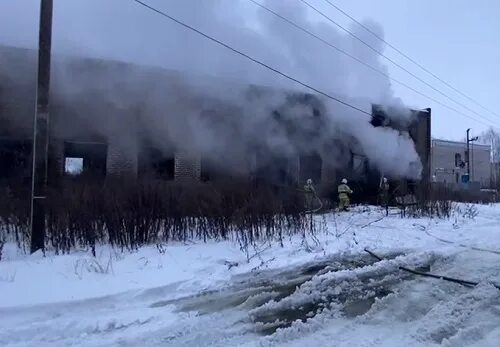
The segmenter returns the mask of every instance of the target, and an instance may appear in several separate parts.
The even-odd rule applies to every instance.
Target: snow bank
[[[458,214],[449,220],[429,219],[402,219],[397,216],[382,217],[381,211],[375,208],[354,211],[350,213],[324,216],[327,227],[324,232],[306,238],[292,237],[281,247],[276,244],[260,244],[250,251],[250,261],[237,244],[226,242],[170,244],[161,252],[155,247],[145,247],[135,252],[118,252],[108,247],[100,247],[95,258],[82,251],[60,256],[25,255],[10,244],[6,245],[0,265],[0,339],[2,346],[83,345],[87,346],[118,345],[230,345],[331,345],[334,337],[335,346],[378,345],[458,346],[462,345],[495,346],[500,335],[500,294],[488,283],[500,281],[499,255],[477,249],[500,250],[500,206],[478,206],[479,214],[473,218]],[[259,335],[258,319],[252,323],[251,318],[312,303],[324,303],[320,310],[304,321],[296,321],[266,337]],[[474,289],[429,279],[407,280],[397,269],[402,265],[410,267],[431,266],[432,272],[482,282]],[[345,311],[346,303],[353,299],[374,300],[368,310],[349,318]],[[291,289],[286,297],[270,283],[280,283],[280,276],[293,279],[294,271],[304,272]],[[387,257],[379,263],[363,253],[365,246]],[[362,259],[363,264],[342,265],[339,259]],[[319,264],[318,271],[308,276],[308,271]],[[182,310],[181,297],[189,309]],[[250,280],[256,286],[246,288]],[[381,288],[388,291],[378,295]]]

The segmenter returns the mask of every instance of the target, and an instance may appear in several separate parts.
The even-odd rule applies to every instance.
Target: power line
[[[255,63],[276,73],[319,94],[335,101],[341,104],[364,114],[370,117],[372,116],[370,113],[337,98],[295,78],[243,52],[238,50],[223,42],[193,27],[146,3],[140,0],[131,0],[138,4],[156,13],[161,15],[186,28],[230,50],[235,53],[248,59]],[[458,110],[424,94],[401,82],[392,79],[419,94],[459,114],[488,126],[490,125],[478,119],[476,119]],[[372,66],[364,62],[353,56],[350,56],[354,59],[374,70],[380,73],[383,73]],[[329,44],[328,42],[318,37],[320,39],[326,43]],[[340,51],[342,50],[335,48]],[[385,76],[390,77],[385,74]]]
[[[358,41],[391,63],[426,85],[432,89],[463,108],[473,113],[482,118],[492,122],[490,119],[482,115],[460,102],[455,100],[449,96],[433,86],[429,83],[416,75],[404,67],[385,55],[381,52],[375,48],[338,23],[336,22],[328,16],[305,0],[298,0],[317,13]]]
[[[360,26],[375,37],[383,42],[398,53],[421,69],[457,93],[461,95],[469,100],[486,111],[496,116],[500,117],[498,113],[490,110],[475,100],[471,97],[454,87],[449,83],[444,80],[419,63],[383,38],[365,25],[356,19],[341,8],[329,0],[323,0],[331,6],[359,25]]]
[[[468,115],[453,107],[445,104],[438,100],[419,91],[403,82],[400,81],[394,78],[373,66],[365,62],[351,54],[341,49],[305,28],[301,26],[289,19],[285,17],[273,10],[258,2],[254,0],[249,0],[257,6],[280,18],[297,29],[305,33],[327,45],[331,48],[345,55],[363,65],[394,82],[399,84],[412,91],[446,108],[463,116],[473,120],[481,123],[487,126],[491,126],[491,125],[469,115]],[[496,124],[490,120],[494,125]]]
[[[238,50],[223,42],[173,17],[166,13],[151,6],[140,0],[131,0],[138,4],[165,17],[178,24],[228,49],[235,53],[248,59],[259,65],[276,73],[287,79],[292,81],[341,104],[371,117],[373,116],[368,112],[330,95],[329,94],[309,85],[261,61],[243,52]]]

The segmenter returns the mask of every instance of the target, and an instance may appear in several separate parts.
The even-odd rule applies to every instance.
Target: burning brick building
[[[53,182],[66,173],[82,172],[102,178],[110,174],[149,176],[158,179],[184,181],[211,181],[233,179],[248,179],[281,185],[296,184],[310,178],[325,185],[334,185],[341,175],[366,184],[370,177],[379,177],[362,152],[357,149],[356,140],[347,136],[328,139],[320,143],[313,143],[318,134],[325,126],[324,110],[321,101],[314,95],[298,93],[287,93],[279,107],[268,111],[272,124],[279,124],[279,128],[271,129],[266,138],[286,137],[288,142],[293,144],[293,150],[270,150],[264,138],[259,138],[259,130],[270,126],[257,123],[251,137],[235,124],[234,115],[241,111],[233,105],[224,105],[196,94],[187,96],[181,83],[182,74],[153,67],[141,67],[119,62],[79,58],[66,58],[63,65],[60,58],[54,56],[51,87],[50,120],[49,180]],[[0,46],[0,179],[21,178],[30,179],[32,124],[36,93],[36,51]],[[408,132],[414,142],[423,167],[422,179],[429,179],[430,133],[430,110],[415,111],[411,122],[403,127],[390,119],[381,108],[373,106],[371,123],[373,127],[389,127]],[[216,139],[217,146],[207,148],[205,140],[181,131],[184,127],[202,127],[208,124],[212,129],[212,137]],[[260,96],[270,92],[268,87],[248,87],[248,98],[258,105]],[[170,110],[181,104],[196,105],[196,125],[189,123],[187,109]],[[303,110],[310,116],[305,127],[298,127],[294,120],[301,116],[291,108]],[[151,94],[159,100],[166,89],[172,102],[155,108]],[[180,122],[172,132],[169,125],[169,113],[179,113]],[[337,154],[334,162],[324,156],[332,147]],[[154,120],[164,117],[160,125]],[[279,144],[273,144],[273,148],[281,148]],[[131,85],[130,80],[138,81]]]

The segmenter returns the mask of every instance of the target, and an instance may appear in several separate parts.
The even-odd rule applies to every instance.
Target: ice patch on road
[[[179,312],[195,311],[199,317],[229,311],[242,313],[238,320],[247,324],[247,330],[262,335],[282,334],[287,329],[295,329],[303,323],[308,324],[320,321],[326,317],[343,317],[351,319],[368,313],[375,301],[392,293],[402,281],[413,279],[413,275],[400,272],[397,266],[430,267],[437,257],[435,254],[428,253],[404,256],[399,253],[385,255],[389,260],[377,261],[367,254],[361,254],[344,257],[338,255],[313,264],[280,271],[265,271],[248,277],[238,276],[239,284],[219,290],[174,300],[155,302],[150,307],[159,308],[170,306]],[[186,341],[175,340],[180,345]],[[308,329],[313,329],[310,324]]]

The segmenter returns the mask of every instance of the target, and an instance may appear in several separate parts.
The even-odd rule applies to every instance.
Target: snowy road
[[[0,310],[0,345],[7,346],[352,346],[497,346],[500,339],[500,292],[488,282],[500,282],[500,256],[494,253],[474,250],[469,247],[500,249],[500,232],[491,227],[500,208],[484,209],[474,221],[456,220],[436,222],[394,219],[379,222],[367,228],[355,228],[357,244],[352,242],[353,232],[343,232],[352,219],[336,220],[337,230],[335,237],[320,239],[323,245],[314,250],[303,250],[298,243],[260,253],[259,260],[228,269],[222,260],[241,261],[241,256],[213,245],[181,246],[169,254],[178,260],[198,254],[197,260],[188,266],[179,261],[173,270],[163,263],[161,269],[154,258],[167,256],[148,254],[148,264],[136,262],[147,257],[142,253],[116,261],[114,274],[79,277],[75,284],[89,286],[88,291],[94,294],[95,278],[110,290],[107,296],[80,293],[81,297],[44,303],[41,296],[37,302],[20,305],[14,292],[16,280],[7,283],[0,281],[0,293],[6,288],[7,297],[2,295]],[[399,265],[439,274],[480,281],[480,285],[470,288],[443,281],[419,277],[398,270]],[[21,276],[26,267],[44,269],[45,260],[35,262],[23,259],[0,265],[0,276],[16,264],[20,276],[18,285],[29,280]],[[31,289],[60,291],[59,285],[71,290],[73,282],[65,272],[66,279],[53,280],[52,288],[43,283]],[[361,250],[368,245],[378,246],[386,260],[378,261]],[[54,257],[50,264],[61,272],[76,258]],[[360,226],[375,218],[368,213],[357,218]],[[124,271],[144,285],[131,286]],[[172,275],[167,279],[147,279],[153,274]],[[116,283],[125,287],[120,291],[111,289]]]

